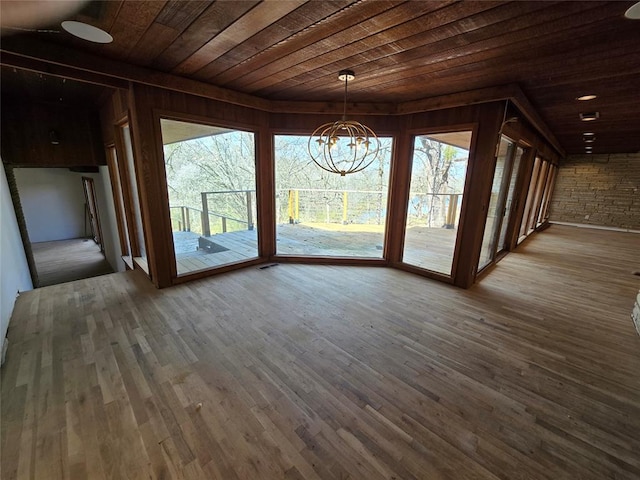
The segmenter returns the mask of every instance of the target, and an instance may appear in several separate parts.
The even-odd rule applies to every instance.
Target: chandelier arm
[[[323,124],[314,131],[308,141],[308,152],[313,162],[325,171],[344,175],[361,171],[373,163],[379,157],[381,145],[379,139],[373,130],[360,122],[347,120],[348,81],[354,79],[355,73],[350,70],[342,70],[339,74],[339,79],[344,81],[343,115],[341,120],[331,123]]]
[[[325,163],[331,167],[335,173],[341,173],[342,171],[336,164],[333,159],[330,147],[326,149],[323,149],[323,154],[325,159]],[[330,138],[337,135],[341,122],[337,121],[330,125],[329,131],[328,138]]]

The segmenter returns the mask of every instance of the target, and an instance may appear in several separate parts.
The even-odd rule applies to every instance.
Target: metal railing
[[[462,193],[437,194],[412,192],[410,196],[407,215],[407,225],[420,225],[437,228],[456,228],[459,220],[460,209],[462,200]]]
[[[386,219],[387,207],[387,191],[308,189],[283,189],[276,191],[276,222],[280,224],[317,223],[362,224],[383,225]],[[170,206],[173,231],[190,231],[205,236],[239,230],[253,230],[256,216],[255,190],[229,190],[225,191],[201,192],[201,209],[188,206]],[[462,198],[462,194],[457,193],[437,194],[411,192],[407,215],[407,225],[423,225],[439,228],[455,228],[458,222]]]
[[[172,231],[189,231],[205,236],[209,236],[213,234],[241,230],[254,230],[255,209],[254,190],[230,190],[226,191],[201,192],[201,208],[182,205],[170,205]]]
[[[331,223],[354,224],[384,224],[386,218],[387,200],[387,191],[312,189],[289,189],[276,191],[277,223]],[[412,192],[409,205],[407,222],[411,225],[425,225],[433,227],[455,228],[458,222],[462,195],[457,193],[437,194]]]

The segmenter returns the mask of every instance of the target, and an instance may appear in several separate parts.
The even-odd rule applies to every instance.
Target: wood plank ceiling
[[[267,99],[331,101],[341,100],[343,85],[336,79],[339,69],[352,68],[358,77],[349,86],[350,101],[396,103],[517,82],[568,153],[584,153],[582,132],[595,131],[594,153],[640,152],[640,21],[628,20],[622,15],[634,2],[568,1],[463,2],[448,0],[416,1],[358,0],[309,1],[299,0],[234,1],[94,1],[72,18],[106,29],[114,38],[113,44],[95,45],[63,34],[34,34],[41,38],[102,56],[201,81]],[[579,112],[599,111],[600,119],[589,123],[580,121]],[[599,95],[595,100],[580,103],[575,97],[586,94]]]

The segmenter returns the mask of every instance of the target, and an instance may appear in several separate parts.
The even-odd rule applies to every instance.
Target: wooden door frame
[[[130,256],[131,251],[130,241],[128,238],[128,227],[126,218],[126,214],[123,195],[122,182],[120,175],[118,153],[115,143],[105,145],[107,160],[107,165],[109,173],[116,218],[118,234],[120,246],[120,256],[128,267],[133,268],[125,258]],[[123,254],[127,251],[127,255]],[[113,157],[111,153],[113,150]]]
[[[99,210],[95,188],[94,178],[82,176],[82,182],[86,208],[85,209],[85,217],[88,211],[94,241],[100,246],[100,251],[104,253],[104,244],[102,230],[100,222]]]
[[[116,153],[118,157],[117,164],[123,200],[124,205],[125,219],[129,236],[129,253],[132,259],[134,265],[133,258],[141,256],[138,241],[138,231],[134,216],[133,202],[131,188],[131,180],[130,175],[132,174],[129,170],[123,131],[125,126],[130,126],[129,116],[126,116],[119,121],[114,125],[115,131],[115,139]],[[133,172],[133,181],[137,182],[135,172]]]

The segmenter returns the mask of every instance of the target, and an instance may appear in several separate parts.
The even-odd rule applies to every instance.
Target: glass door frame
[[[393,266],[447,283],[455,284],[466,219],[466,213],[469,194],[471,189],[473,166],[476,161],[479,123],[463,123],[430,127],[409,129],[398,136],[397,149],[393,152],[398,156],[392,158],[389,200],[393,202],[393,190],[399,182],[406,186],[402,201],[397,204],[395,210],[389,209],[390,214],[395,216],[389,220],[389,229],[396,228],[399,232],[388,232],[399,236],[399,250],[400,260],[391,262]],[[461,131],[471,131],[471,137],[458,223],[459,227],[457,231],[450,274],[445,274],[408,264],[403,261],[405,243],[407,214],[410,197],[410,188],[413,163],[413,156],[415,137],[423,135],[433,135]],[[399,165],[393,165],[395,159],[397,164],[404,160],[407,164],[402,173],[403,179],[397,179]],[[401,214],[398,210],[398,206],[402,208]]]
[[[168,258],[172,285],[181,284],[196,279],[210,276],[212,272],[220,273],[236,269],[240,266],[246,266],[263,263],[265,259],[271,257],[264,254],[265,248],[265,238],[266,234],[264,230],[265,219],[263,202],[266,185],[261,184],[269,175],[260,156],[264,147],[264,130],[253,125],[241,122],[231,122],[212,117],[199,115],[173,110],[153,109],[153,119],[154,125],[157,130],[156,141],[156,146],[158,153],[158,157],[162,163],[162,176],[164,180],[164,188],[168,190],[167,176],[165,164],[161,119],[179,122],[200,124],[215,127],[252,133],[254,144],[255,180],[256,189],[255,196],[256,202],[255,209],[256,217],[253,223],[257,237],[257,253],[256,257],[178,275],[177,263],[172,232],[170,232],[168,243],[169,249]],[[166,208],[168,219],[167,225],[171,225],[168,191]],[[275,233],[273,242],[275,243]]]
[[[502,133],[498,138],[498,142],[496,146],[496,169],[498,162],[498,156],[501,142],[505,139],[510,144],[504,159],[504,164],[496,206],[496,212],[502,212],[496,215],[496,222],[491,226],[492,230],[489,244],[491,248],[489,261],[483,267],[478,266],[477,274],[480,275],[502,258],[506,253],[512,249],[512,237],[514,228],[520,225],[520,217],[517,215],[524,172],[526,168],[524,167],[527,153],[530,147],[506,134]],[[513,198],[508,212],[506,204],[512,187],[513,187]],[[514,172],[514,167],[518,150],[522,151],[518,164],[518,171]],[[503,241],[501,240],[505,219],[508,223]],[[482,248],[481,255],[478,262],[482,261]]]

